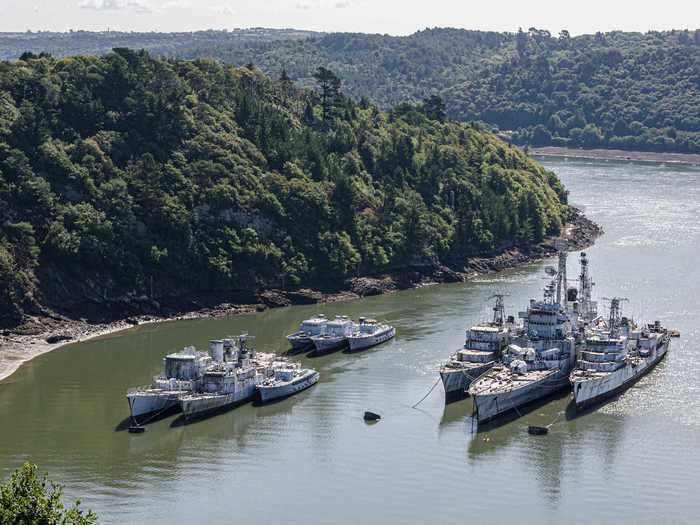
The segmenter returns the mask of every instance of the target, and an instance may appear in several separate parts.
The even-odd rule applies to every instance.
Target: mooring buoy
[[[364,420],[367,421],[376,421],[381,419],[380,415],[370,411],[365,411],[364,416]]]

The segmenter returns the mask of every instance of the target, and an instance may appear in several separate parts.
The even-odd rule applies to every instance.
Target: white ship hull
[[[581,409],[596,404],[629,388],[663,359],[668,349],[668,341],[658,348],[654,355],[642,359],[636,367],[629,363],[623,367],[597,378],[587,379],[578,379],[572,376],[574,398],[577,409]]]
[[[310,371],[309,373],[290,382],[279,385],[259,385],[258,389],[260,396],[262,402],[266,402],[287,397],[306,389],[318,382],[320,375],[317,371]]]
[[[369,348],[378,345],[391,339],[395,336],[395,327],[391,327],[378,333],[370,334],[365,334],[357,336],[352,336],[348,338],[349,347],[351,351],[357,351]]]
[[[570,368],[564,370],[558,370],[538,381],[534,381],[515,389],[483,395],[479,394],[472,394],[476,412],[477,421],[481,423],[491,420],[546,397],[570,386],[568,375]]]
[[[445,399],[448,400],[460,397],[464,397],[468,394],[467,390],[472,382],[495,365],[495,361],[492,361],[478,366],[458,368],[453,368],[443,367],[440,372],[440,376],[445,390]]]
[[[316,353],[324,353],[333,351],[341,349],[348,345],[348,338],[345,336],[336,337],[316,338],[312,339],[315,349]]]
[[[190,392],[186,391],[164,391],[163,390],[148,390],[127,394],[127,398],[132,418],[142,417],[147,415],[161,413],[179,406],[179,397]]]
[[[219,394],[217,393],[199,393],[180,397],[180,405],[185,418],[190,418],[200,416],[212,412],[220,410],[252,400],[257,392],[255,381],[249,384],[232,393]]]

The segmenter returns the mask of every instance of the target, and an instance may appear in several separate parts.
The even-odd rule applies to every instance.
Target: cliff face
[[[226,67],[209,61],[156,60],[144,53],[121,49],[103,57],[35,58],[0,64],[0,322],[8,327],[21,322],[24,315],[60,315],[100,319],[134,313],[179,311],[219,302],[257,302],[261,291],[271,289],[293,290],[306,285],[327,290],[346,289],[354,277],[433,267],[451,279],[447,266],[462,272],[471,258],[497,253],[505,246],[533,247],[561,231],[567,213],[566,194],[556,176],[493,135],[472,126],[430,118],[422,108],[402,106],[389,113],[346,99],[337,91],[326,97],[294,88],[287,79],[273,80],[256,71]]]

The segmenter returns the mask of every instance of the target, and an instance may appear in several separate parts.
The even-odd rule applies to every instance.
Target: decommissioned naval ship
[[[127,395],[131,416],[135,420],[139,417],[161,413],[178,406],[179,396],[191,392],[196,388],[205,371],[213,362],[213,356],[204,352],[200,352],[190,345],[179,352],[168,354],[163,360],[163,373],[153,378],[152,384],[134,388],[128,391]]]
[[[360,351],[378,345],[391,339],[395,336],[396,331],[394,327],[385,323],[380,323],[373,319],[360,317],[358,321],[354,326],[354,331],[348,337],[348,342],[350,351]]]
[[[257,386],[262,403],[290,396],[311,387],[318,382],[320,376],[319,372],[313,369],[304,368],[298,363],[286,363],[282,366],[274,367],[274,375],[266,379]]]
[[[493,318],[491,322],[486,322],[472,327],[466,330],[466,340],[463,348],[454,353],[440,369],[440,375],[444,388],[446,402],[465,396],[470,384],[495,364],[500,357],[502,351],[508,344],[511,332],[514,328],[514,319],[510,317],[507,324],[504,317],[503,294],[496,294],[489,299],[495,299],[495,305],[493,309]]]
[[[328,322],[328,320],[325,315],[320,314],[315,317],[303,321],[300,326],[298,331],[286,336],[294,352],[300,352],[311,349],[314,345],[312,339],[312,337],[320,335],[324,330]]]
[[[607,324],[590,330],[585,341],[585,348],[581,352],[576,368],[570,375],[570,380],[573,387],[575,406],[580,409],[600,402],[628,388],[649,371],[666,355],[670,340],[669,331],[662,327],[659,321],[638,329],[633,321],[621,315],[621,303],[625,298],[614,297],[610,299],[610,312]]]
[[[257,353],[248,347],[247,342],[251,337],[243,333],[225,352],[224,347],[224,341],[212,341],[216,362],[205,371],[197,388],[194,392],[180,396],[179,401],[183,414],[187,419],[210,412],[227,408],[253,399],[256,393],[257,386],[267,377],[274,373],[272,366],[273,361],[278,358],[273,354]]]
[[[548,284],[544,292],[544,301],[531,300],[527,311],[519,314],[524,320],[524,333],[515,337],[504,352],[501,363],[494,366],[470,385],[469,394],[473,397],[476,419],[481,422],[490,420],[569,386],[569,375],[574,365],[576,354],[577,312],[568,306],[566,283],[566,252],[564,246],[559,253],[559,269],[547,272],[551,275],[557,274],[557,280]]]

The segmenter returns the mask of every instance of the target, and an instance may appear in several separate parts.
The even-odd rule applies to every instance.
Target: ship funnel
[[[210,355],[214,361],[219,362],[223,362],[224,352],[224,344],[222,340],[211,340],[209,344],[209,351]]]

